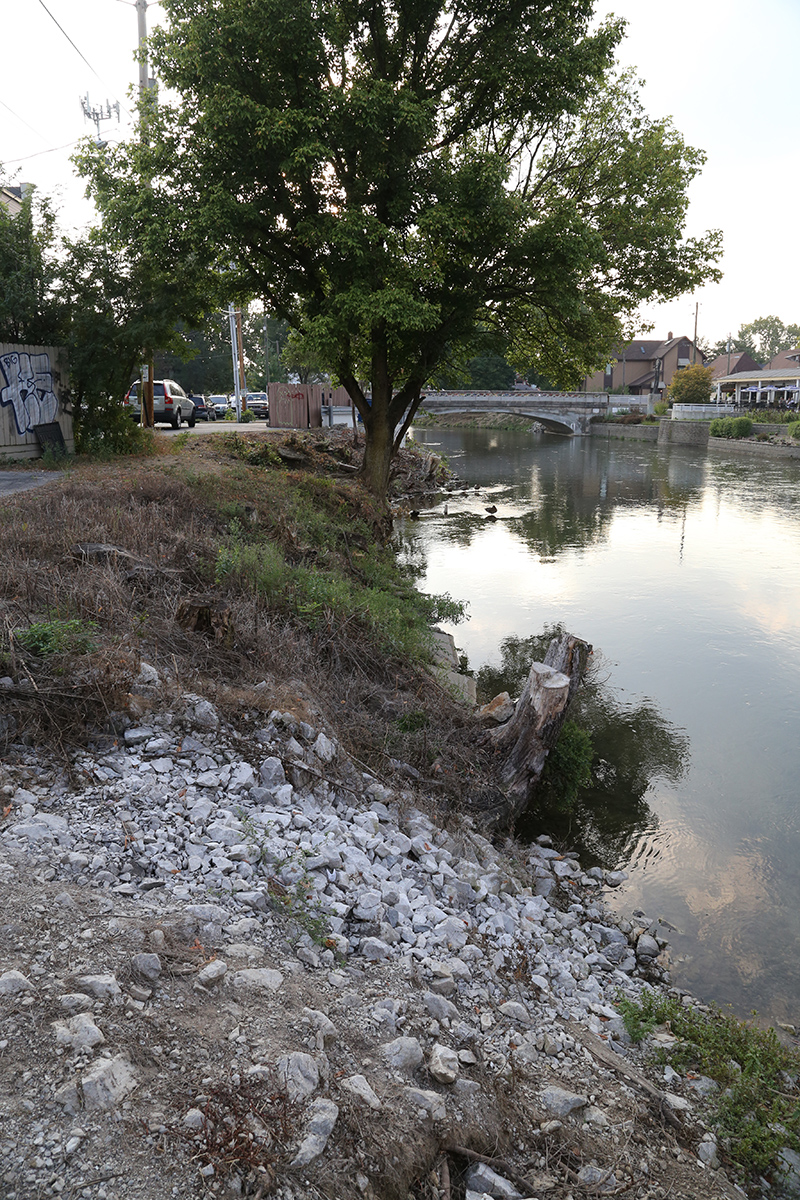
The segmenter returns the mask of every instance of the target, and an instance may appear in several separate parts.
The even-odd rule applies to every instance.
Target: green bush
[[[752,436],[753,422],[749,417],[741,416],[739,417],[732,417],[716,418],[710,422],[709,432],[711,436],[733,439],[742,439]]]
[[[235,409],[229,408],[226,412],[223,419],[226,421],[235,423],[237,419]]]
[[[782,1046],[774,1030],[746,1024],[712,1006],[710,1011],[683,1005],[678,999],[653,992],[643,994],[639,1004],[619,996],[616,1002],[632,1040],[639,1041],[659,1025],[666,1025],[679,1042],[671,1049],[658,1052],[659,1061],[667,1061],[677,1069],[699,1071],[713,1078],[721,1087],[711,1100],[714,1123],[725,1150],[750,1180],[776,1169],[779,1152],[786,1146],[800,1151],[800,1094],[798,1090],[800,1052]]]
[[[48,621],[32,623],[29,627],[15,630],[16,640],[32,653],[40,657],[62,653],[70,653],[77,654],[86,653],[94,649],[93,633],[98,628],[95,622],[86,622],[76,618],[68,620],[54,618]]]
[[[249,408],[244,410],[241,416],[241,423],[248,423],[256,420],[257,419],[254,413]]]
[[[800,439],[800,420],[795,420],[787,425],[787,431],[790,436],[795,439]]]
[[[656,416],[665,416],[669,411],[669,404],[664,401],[659,401],[654,406],[654,412]]]

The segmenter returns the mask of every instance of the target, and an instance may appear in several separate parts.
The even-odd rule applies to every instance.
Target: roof
[[[620,351],[614,354],[616,361],[629,363],[637,361],[644,362],[649,362],[662,357],[674,346],[681,343],[687,343],[691,348],[692,344],[692,339],[685,335],[664,340],[637,339],[628,344]]]
[[[767,369],[755,371],[746,371],[719,377],[714,382],[718,384],[727,383],[743,383],[750,382],[756,384],[763,383],[800,382],[800,362],[778,369]]]
[[[708,364],[713,370],[712,379],[716,380],[720,377],[739,373],[743,371],[758,371],[762,370],[761,364],[757,363],[747,352],[733,352],[729,355],[725,353],[718,356]]]
[[[773,357],[767,365],[767,369],[779,369],[785,367],[792,367],[796,365],[800,356],[800,347],[783,351]]]

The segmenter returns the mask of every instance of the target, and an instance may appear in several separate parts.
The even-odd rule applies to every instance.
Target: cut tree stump
[[[226,644],[230,644],[233,634],[230,606],[223,600],[211,597],[201,597],[197,598],[184,598],[179,604],[176,614],[176,620],[186,631],[212,635],[216,641]]]
[[[499,784],[507,800],[505,818],[512,820],[524,811],[541,777],[550,750],[555,746],[568,712],[569,706],[584,675],[592,646],[568,633],[551,641],[543,662],[534,662],[512,718],[504,725],[490,734],[496,750],[503,758],[498,774]]]

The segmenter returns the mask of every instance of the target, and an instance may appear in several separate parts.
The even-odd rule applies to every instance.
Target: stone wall
[[[658,430],[658,444],[663,445],[668,444],[687,445],[703,448],[708,445],[709,437],[709,421],[691,421],[677,422],[668,417],[660,419]]]
[[[592,422],[589,431],[592,436],[604,436],[608,438],[654,442],[658,440],[659,427],[655,425],[624,425],[616,423]]]

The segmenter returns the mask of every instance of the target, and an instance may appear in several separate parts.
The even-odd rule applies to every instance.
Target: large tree
[[[271,311],[288,320],[310,361],[324,364],[349,391],[368,433],[363,473],[373,492],[385,494],[393,450],[438,364],[468,357],[477,335],[493,328],[522,365],[539,367],[555,382],[570,381],[601,360],[641,300],[674,297],[713,275],[719,238],[683,239],[687,186],[703,161],[666,122],[650,122],[639,108],[631,79],[610,81],[620,22],[591,27],[593,0],[499,0],[489,5],[463,0],[171,0],[164,0],[169,24],[152,38],[153,61],[175,98],[150,116],[146,138],[113,151],[91,150],[82,159],[101,210],[123,237],[142,239],[165,267],[187,253],[199,254],[232,295],[265,297]]]
[[[23,344],[51,345],[59,342],[63,329],[63,312],[54,294],[58,270],[56,214],[50,201],[31,190],[22,199],[20,211],[13,215],[0,203],[0,342]]]

